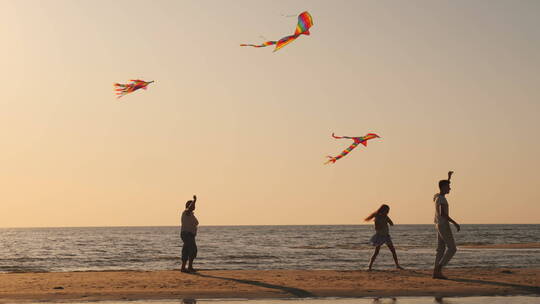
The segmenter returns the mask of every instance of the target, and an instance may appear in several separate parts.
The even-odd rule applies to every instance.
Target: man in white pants
[[[450,223],[454,224],[458,232],[460,231],[460,225],[449,216],[449,211],[448,202],[446,199],[445,195],[449,193],[451,189],[450,186],[450,181],[453,171],[448,172],[448,180],[443,180],[439,181],[439,188],[440,192],[436,194],[434,198],[435,204],[435,222],[437,233],[437,240],[438,244],[433,274],[433,278],[438,279],[447,279],[442,273],[443,267],[447,265],[457,250],[450,225]]]

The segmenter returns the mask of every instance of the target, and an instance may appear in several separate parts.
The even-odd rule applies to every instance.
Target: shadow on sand
[[[257,286],[272,289],[283,291],[292,295],[296,297],[302,298],[311,297],[315,297],[315,295],[305,290],[300,289],[291,287],[271,284],[258,281],[232,278],[226,277],[215,276],[198,273],[194,273],[192,274],[207,278],[211,278],[231,281],[239,283]]]

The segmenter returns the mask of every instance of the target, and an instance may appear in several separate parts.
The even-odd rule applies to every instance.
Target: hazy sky
[[[460,223],[540,223],[540,17],[540,1],[200,1],[18,1],[0,0],[0,141],[1,227],[160,225],[178,225],[183,203],[195,193],[200,197],[196,212],[202,225],[289,224],[356,224],[385,201],[391,205],[390,217],[397,223],[432,223],[434,210],[432,199],[437,183],[451,169],[456,172],[449,197],[451,215]],[[315,20],[310,36],[304,36],[274,54],[271,48],[240,48],[239,43],[256,43],[293,34],[297,19],[284,17],[308,10]],[[331,133],[358,137],[372,131],[383,137],[360,147],[334,165],[323,165],[325,155],[336,155],[351,143],[330,138]],[[139,91],[118,100],[114,97],[112,84],[138,77],[156,82],[146,91]]]

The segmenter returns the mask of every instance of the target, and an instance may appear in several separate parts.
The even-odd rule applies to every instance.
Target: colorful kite
[[[354,142],[346,149],[337,156],[336,157],[328,156],[326,156],[330,159],[324,164],[334,163],[339,159],[345,156],[358,146],[360,144],[364,144],[362,145],[367,146],[367,141],[371,139],[378,138],[380,138],[377,134],[373,133],[369,133],[362,137],[350,137],[344,136],[340,137],[336,136],[332,132],[332,137],[338,139],[346,138],[347,139],[352,139]]]
[[[306,11],[298,15],[298,21],[294,35],[287,36],[277,41],[268,41],[263,43],[259,45],[249,44],[242,44],[239,46],[250,46],[258,48],[261,47],[265,47],[271,45],[276,45],[274,52],[280,49],[293,41],[301,35],[310,35],[309,28],[313,25],[313,21],[311,15]]]
[[[129,80],[132,82],[128,84],[124,84],[114,83],[115,90],[118,97],[116,98],[119,98],[125,95],[133,92],[139,89],[143,89],[146,90],[148,85],[154,82],[154,81],[147,82],[142,80],[137,79],[133,80]]]

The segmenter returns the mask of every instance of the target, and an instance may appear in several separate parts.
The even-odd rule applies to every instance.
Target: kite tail
[[[119,98],[127,94],[128,86],[124,84],[114,83],[115,90],[116,92],[114,93],[118,96],[116,97]]]
[[[330,159],[328,160],[324,163],[325,165],[328,164],[332,163],[333,165],[337,160],[337,158],[332,156],[326,156]]]
[[[344,137],[337,136],[336,137],[334,133],[332,133],[332,137],[336,139],[341,139]]]
[[[278,42],[276,41],[268,41],[266,42],[265,42],[259,45],[251,44],[240,44],[240,46],[249,46],[257,48],[264,47],[272,45],[274,45]]]

